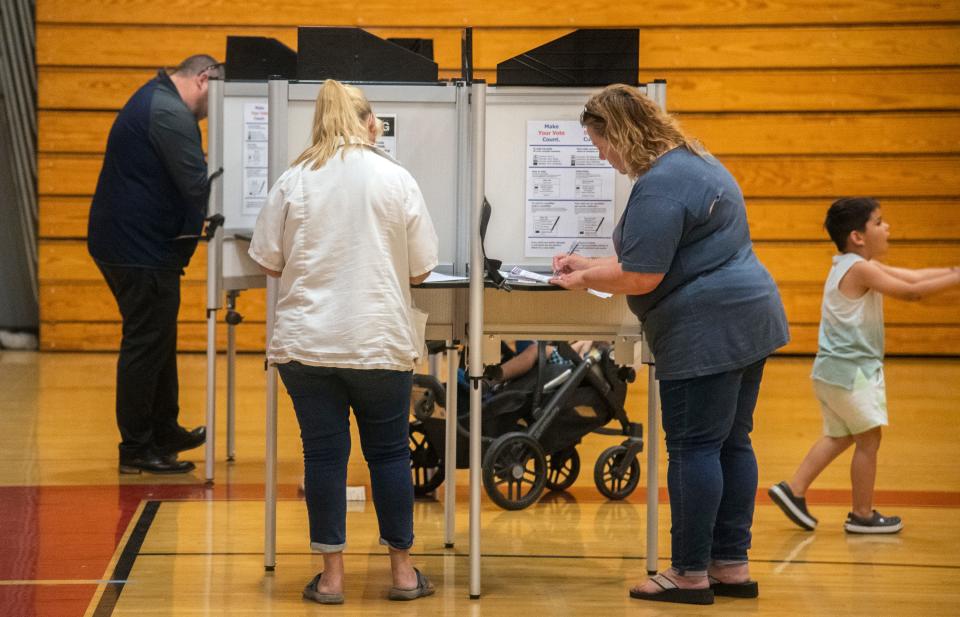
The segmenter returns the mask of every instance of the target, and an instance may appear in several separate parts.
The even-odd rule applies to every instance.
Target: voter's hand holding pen
[[[590,258],[574,253],[558,255],[553,256],[552,264],[553,270],[555,275],[560,275],[572,272],[586,269],[590,267]]]
[[[565,272],[558,273],[548,281],[554,285],[570,290],[587,289],[588,285],[583,281],[583,270],[573,270]]]
[[[554,277],[549,281],[553,284],[568,289],[584,289],[587,287],[583,280],[582,271],[590,267],[590,259],[584,256],[578,255],[574,252],[579,243],[575,242],[571,248],[565,255],[555,255],[552,261],[554,273]]]

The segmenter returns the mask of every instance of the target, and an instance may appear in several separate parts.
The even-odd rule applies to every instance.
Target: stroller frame
[[[576,448],[583,436],[591,432],[625,437],[624,441],[603,451],[594,465],[594,482],[600,492],[610,499],[624,499],[638,486],[640,475],[639,455],[643,450],[643,424],[631,422],[623,406],[627,387],[636,378],[633,368],[616,366],[608,351],[594,351],[583,359],[565,342],[551,342],[571,367],[559,376],[549,375],[545,352],[547,341],[538,343],[538,359],[532,391],[509,387],[524,379],[520,377],[484,401],[481,439],[483,484],[488,496],[503,509],[513,510],[525,508],[538,500],[544,489],[564,490],[572,485],[579,474],[580,462]],[[422,496],[433,492],[444,480],[444,424],[452,415],[447,409],[447,419],[434,417],[436,406],[445,407],[445,388],[436,378],[428,375],[414,375],[414,386],[423,389],[424,395],[412,404],[415,419],[410,426],[411,467],[416,495]],[[457,419],[457,468],[468,468],[466,446],[470,435],[459,414],[453,414]],[[576,408],[591,407],[596,416],[582,416]],[[487,368],[486,377],[498,377],[499,365]],[[604,428],[615,419],[620,428]]]

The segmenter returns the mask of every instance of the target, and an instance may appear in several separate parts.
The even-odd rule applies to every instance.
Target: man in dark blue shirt
[[[119,465],[120,473],[187,473],[196,467],[190,462],[177,460],[177,452],[200,446],[205,440],[204,426],[190,431],[179,425],[178,381],[176,361],[177,319],[180,301],[180,278],[196,247],[207,209],[209,182],[198,122],[207,116],[208,79],[219,77],[220,64],[208,55],[195,55],[183,61],[172,73],[161,71],[130,98],[118,115],[109,134],[104,160],[90,212],[88,228],[88,250],[97,264],[117,302],[122,318],[122,339],[117,368],[116,416],[120,432]]]

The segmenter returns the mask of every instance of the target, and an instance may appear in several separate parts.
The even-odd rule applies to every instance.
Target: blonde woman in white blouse
[[[389,599],[410,600],[434,593],[433,584],[412,565],[409,552],[413,542],[413,488],[409,470],[408,413],[413,369],[422,349],[422,314],[411,307],[410,285],[422,282],[438,262],[438,240],[419,187],[409,172],[371,145],[379,129],[369,103],[357,88],[327,79],[317,98],[311,144],[273,186],[257,221],[249,254],[268,275],[280,278],[275,327],[267,355],[277,368],[293,403],[301,429],[305,467],[305,494],[309,517],[311,548],[323,554],[325,569],[307,584],[303,597],[322,603],[342,604],[344,580],[343,550],[346,544],[346,472],[350,449],[349,409],[354,409],[363,453],[370,471],[373,499],[379,522],[380,542],[389,548],[392,576]]]

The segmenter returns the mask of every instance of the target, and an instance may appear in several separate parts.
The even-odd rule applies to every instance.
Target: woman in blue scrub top
[[[645,337],[655,357],[662,404],[662,420],[669,458],[668,479],[672,525],[672,567],[633,587],[629,595],[635,599],[698,604],[713,604],[714,595],[757,597],[758,585],[749,576],[748,557],[757,481],[757,463],[749,435],[766,357],[789,340],[786,318],[777,287],[753,251],[742,192],[730,173],[653,101],[628,85],[611,85],[589,99],[580,120],[603,160],[635,181],[626,206],[612,236],[616,256],[592,259],[577,254],[556,256],[552,262],[557,275],[552,282],[567,289],[593,289],[627,295],[629,307],[640,319]]]

